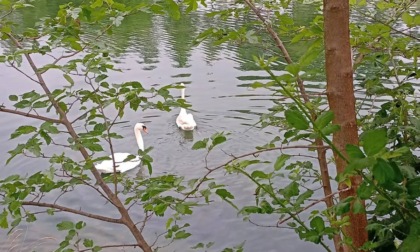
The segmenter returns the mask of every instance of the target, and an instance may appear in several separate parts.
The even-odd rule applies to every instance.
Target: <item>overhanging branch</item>
[[[70,208],[55,204],[46,203],[40,202],[26,201],[22,201],[22,205],[33,206],[50,208],[79,215],[94,219],[95,219],[112,223],[115,223],[122,224],[122,223],[121,219],[117,219],[95,214],[88,213],[83,211]]]
[[[8,109],[4,107],[0,106],[0,112],[2,112],[19,115],[22,116],[36,119],[48,122],[60,124],[63,122],[61,120],[47,117],[29,113],[15,110]]]

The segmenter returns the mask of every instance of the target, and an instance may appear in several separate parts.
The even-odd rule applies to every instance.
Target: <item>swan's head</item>
[[[184,83],[180,83],[179,85],[183,87],[185,87]]]
[[[136,123],[135,128],[135,129],[141,131],[139,132],[143,132],[148,133],[148,130],[146,126],[142,123]]]

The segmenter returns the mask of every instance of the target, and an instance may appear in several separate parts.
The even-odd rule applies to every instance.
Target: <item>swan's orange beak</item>
[[[143,130],[147,135],[148,133],[148,129],[147,128],[143,128]]]

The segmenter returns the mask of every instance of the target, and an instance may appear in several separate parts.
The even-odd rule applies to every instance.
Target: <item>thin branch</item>
[[[153,212],[147,213],[150,211],[146,211],[145,215],[144,220],[140,222],[137,224],[136,225],[140,224],[141,222],[142,224],[140,228],[139,227],[140,232],[143,232],[144,229],[148,220],[150,220],[154,214]]]
[[[209,170],[212,171],[219,169],[229,164],[238,159],[241,159],[248,156],[255,156],[261,153],[273,151],[278,150],[297,149],[328,149],[331,147],[325,146],[319,146],[301,145],[298,145],[294,146],[283,146],[271,148],[263,149],[248,153],[237,156],[233,156],[233,154],[230,154],[233,158],[225,163]]]
[[[12,13],[13,11],[12,7],[10,10],[0,17],[0,20],[6,17]]]
[[[294,228],[288,227],[280,227],[277,225],[266,225],[260,224],[255,222],[250,219],[248,219],[248,223],[249,222],[254,225],[259,227],[272,228],[281,228],[288,229],[292,229]]]
[[[83,46],[81,50],[65,55],[63,55],[57,58],[50,64],[55,65],[59,62],[59,61],[63,59],[72,57],[80,53],[81,52],[85,51],[85,49],[95,42],[101,37],[112,27],[113,27],[113,24],[112,24],[110,25],[109,25],[99,34],[93,39],[92,38],[92,42],[88,43]],[[41,74],[46,72],[49,69],[47,69],[43,71],[40,71]]]
[[[63,170],[66,175],[66,176],[71,177],[71,178],[79,181],[84,184],[84,185],[89,187],[96,191],[100,195],[109,202],[115,206],[115,204],[103,193],[97,188],[89,183],[85,180],[78,177],[76,177],[68,173],[63,166]]]
[[[67,212],[83,216],[90,218],[108,222],[112,223],[123,224],[122,220],[108,217],[100,215],[93,214],[71,208],[70,208],[56,204],[45,203],[41,202],[25,201],[21,201],[22,205],[33,206],[42,207],[46,207],[60,210],[64,212]]]
[[[280,225],[293,218],[293,216],[297,216],[298,215],[304,211],[308,209],[321,202],[323,202],[327,200],[333,196],[339,193],[350,190],[350,188],[345,188],[345,189],[337,191],[313,202],[307,206],[298,211],[292,215],[282,220],[279,220],[277,223],[278,228]]]
[[[4,107],[0,106],[0,112],[2,112],[19,115],[44,121],[53,123],[62,124],[62,121],[58,119],[51,118],[38,115],[24,112],[19,111],[15,110],[8,109]]]
[[[232,154],[227,154],[224,150],[223,152],[233,158],[230,159],[230,160],[216,167],[212,168],[206,168],[208,171],[194,188],[193,190],[188,193],[186,193],[184,198],[183,201],[187,200],[186,199],[191,197],[191,195],[198,191],[199,187],[206,181],[207,181],[207,177],[213,172],[222,168],[239,159],[241,159],[250,156],[255,156],[261,153],[273,151],[277,150],[296,149],[302,148],[309,149],[314,149],[325,150],[330,148],[327,146],[314,146],[302,145],[298,145],[296,146],[283,146],[259,150],[252,152],[236,156]]]
[[[288,64],[292,64],[294,62],[293,61],[288,52],[282,41],[272,27],[271,22],[266,20],[266,19],[261,13],[259,9],[249,0],[244,0],[244,1],[250,8],[258,18],[264,25],[269,34],[272,38],[277,46],[283,54],[284,58]],[[309,102],[309,98],[307,94],[304,86],[303,81],[298,75],[297,78],[297,82],[299,90],[301,96],[305,102]]]
[[[135,248],[140,246],[137,244],[117,244],[115,245],[110,245],[98,246],[103,249],[104,248],[110,248],[127,247],[131,247]],[[87,249],[79,250],[79,252],[93,251],[91,250],[94,248],[89,248]]]
[[[13,62],[9,62],[10,66],[11,67],[13,68],[20,73],[32,81],[36,83],[40,84],[40,82],[32,77],[30,76],[19,68],[15,66]]]

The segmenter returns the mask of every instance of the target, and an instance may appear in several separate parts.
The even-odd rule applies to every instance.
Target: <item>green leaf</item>
[[[293,127],[300,130],[305,130],[309,128],[309,123],[303,114],[303,113],[297,110],[289,110],[285,111],[285,116],[288,123]]]
[[[324,128],[332,121],[334,117],[334,113],[331,111],[326,111],[320,115],[315,121],[315,124],[318,130],[322,130]]]
[[[365,213],[365,208],[361,200],[357,198],[354,202],[353,207],[353,212],[357,214],[358,213]]]
[[[420,220],[416,219],[418,220],[413,221],[410,227],[410,230],[408,235],[404,240],[398,249],[398,251],[403,252],[418,252],[418,248],[420,247]]]
[[[295,202],[295,206],[296,205],[298,206],[302,204],[313,195],[314,191],[310,190],[308,190],[298,196]]]
[[[89,239],[84,239],[83,244],[85,247],[90,248],[94,245],[94,244],[93,240]]]
[[[299,64],[302,66],[306,66],[311,64],[316,59],[321,55],[321,48],[319,47],[314,48],[312,47],[313,48],[308,49],[304,55],[299,59]]]
[[[219,135],[212,139],[212,145],[215,146],[222,143],[226,141],[226,137],[222,135]]]
[[[63,102],[59,102],[58,104],[62,111],[63,110],[65,112],[69,111],[68,110],[67,104]]]
[[[39,133],[40,136],[44,139],[48,146],[52,141],[52,139],[49,135],[49,134],[42,130],[40,130]]]
[[[33,126],[25,125],[26,126],[21,126],[13,133],[11,135],[10,139],[13,139],[25,134],[28,134],[36,131],[37,129],[37,128]]]
[[[75,226],[77,230],[78,229],[79,230],[85,227],[86,225],[86,223],[82,221],[78,221],[80,222],[77,222]]]
[[[18,96],[14,95],[10,95],[9,98],[10,101],[17,101],[18,100]]]
[[[179,203],[181,204],[176,204],[175,208],[177,212],[183,215],[187,215],[192,214],[192,210],[191,209],[189,205],[188,207],[188,205],[184,203],[185,204]]]
[[[98,252],[102,250],[102,247],[98,246],[94,246],[92,249],[92,252]]]
[[[71,41],[70,43],[70,47],[75,50],[78,51],[82,51],[83,49],[83,48],[79,43],[75,41]]]
[[[292,74],[292,75],[297,76],[300,70],[300,66],[298,64],[294,63],[295,64],[288,64],[285,69],[287,71]]]
[[[105,124],[100,123],[96,123],[98,124],[95,124],[94,129],[94,131],[100,132],[101,133],[106,130]]]
[[[181,13],[180,12],[179,7],[175,1],[171,0],[166,0],[166,1],[168,4],[168,12],[172,18],[177,19],[179,19],[181,17]]]
[[[193,188],[196,183],[198,180],[199,179],[192,179],[188,181],[187,185],[191,188]]]
[[[233,199],[234,199],[234,197],[230,192],[225,189],[217,189],[216,192],[216,194],[220,196],[223,199],[228,199],[226,198]]]
[[[7,218],[8,212],[6,210],[2,210],[4,211],[0,214],[0,228],[6,229],[7,227],[8,229],[8,222]]]
[[[247,214],[262,213],[262,211],[259,207],[255,206],[246,206],[242,208],[239,212],[241,214],[245,214],[245,215]]]
[[[100,82],[108,77],[108,76],[104,74],[101,74],[99,75],[95,78],[95,82],[99,83]]]
[[[1,182],[9,182],[14,181],[20,179],[20,175],[18,175],[14,174],[16,175],[11,175],[9,176],[5,179],[0,181]]]
[[[404,12],[402,16],[402,20],[403,20],[405,24],[407,24],[408,27],[412,27],[415,26],[415,17],[410,15],[408,12]]]
[[[272,206],[265,200],[263,200],[260,205],[262,212],[263,213],[268,214],[272,214],[274,210]]]
[[[299,184],[296,182],[294,181],[291,183],[283,189],[278,190],[283,194],[283,195],[286,199],[290,199],[291,197],[299,195]]]
[[[416,178],[408,180],[406,187],[407,187],[408,193],[409,193],[411,197],[416,198],[420,197],[420,177],[416,177]]]
[[[186,12],[189,13],[189,12],[197,10],[198,6],[198,1],[196,0],[185,0],[185,4],[186,3],[188,7],[187,6]]]
[[[103,0],[96,0],[93,4],[92,3],[90,7],[93,8],[101,7],[103,4]]]
[[[27,215],[26,222],[32,222],[36,221],[36,217],[35,214],[29,213]]]
[[[193,249],[204,248],[204,244],[203,243],[199,243],[194,246],[190,248]]]
[[[348,213],[350,210],[350,206],[351,206],[350,202],[342,202],[344,201],[340,202],[336,205],[336,214],[338,215],[342,215]]]
[[[83,143],[83,146],[90,150],[91,151],[103,151],[103,147],[99,144],[93,143],[87,142],[89,143]]]
[[[269,178],[269,175],[261,171],[257,170],[255,171],[253,171],[251,175],[251,177],[256,178],[260,178],[265,179]]]
[[[58,134],[59,132],[59,131],[56,126],[52,125],[54,124],[50,122],[44,122],[40,127],[40,129],[52,134]]]
[[[168,220],[166,222],[166,230],[168,230],[170,226],[174,219],[172,218],[168,218]]]
[[[361,139],[364,151],[368,156],[372,156],[380,152],[386,145],[388,141],[386,130],[387,129],[373,129],[375,130],[370,130],[365,132],[362,134]]]
[[[317,216],[313,218],[310,222],[310,226],[315,229],[318,233],[321,233],[325,228],[325,222],[321,217]]]
[[[197,141],[192,147],[193,150],[202,149],[202,148],[206,148],[208,139],[204,139],[204,140]]]
[[[33,104],[29,101],[27,100],[24,100],[20,101],[14,104],[13,106],[20,109],[26,108],[31,106]]]
[[[283,154],[279,156],[276,161],[274,165],[274,169],[277,171],[281,169],[285,164],[288,159],[290,159],[291,156],[286,154]]]
[[[373,185],[369,184],[365,181],[364,182],[363,181],[359,187],[358,186],[357,193],[358,197],[362,199],[369,199],[373,194],[375,189]]]
[[[22,99],[30,99],[34,100],[40,97],[42,95],[38,94],[35,90],[32,90],[32,91],[25,93],[22,95]]]
[[[328,125],[321,130],[322,134],[326,135],[327,136],[340,130],[342,128],[338,125],[334,124],[330,124]]]
[[[395,162],[391,161],[390,160],[390,164],[393,169],[394,173],[394,177],[393,181],[397,183],[401,183],[404,179],[403,175],[400,168]]]
[[[176,231],[174,239],[185,239],[189,237],[190,235],[191,237],[191,234],[186,232],[187,231],[182,230],[177,232]]]
[[[69,75],[65,74],[63,74],[63,77],[72,85],[74,85],[74,81]]]
[[[48,107],[48,102],[46,101],[38,101],[34,103],[32,107],[35,108],[43,108]]]
[[[393,180],[395,176],[394,170],[392,166],[386,161],[381,158],[378,158],[376,163],[373,168],[373,175],[376,180],[381,184],[384,184],[388,182]]]
[[[57,229],[60,231],[65,230],[69,230],[74,228],[74,223],[70,221],[62,221],[62,222],[57,224]]]
[[[373,158],[365,157],[367,158],[353,159],[352,159],[346,168],[346,173],[348,172],[350,173],[354,171],[360,171],[365,168],[372,167],[376,162],[377,161]]]
[[[351,161],[353,159],[358,159],[365,158],[365,156],[358,146],[347,144],[345,148],[348,155]]]

